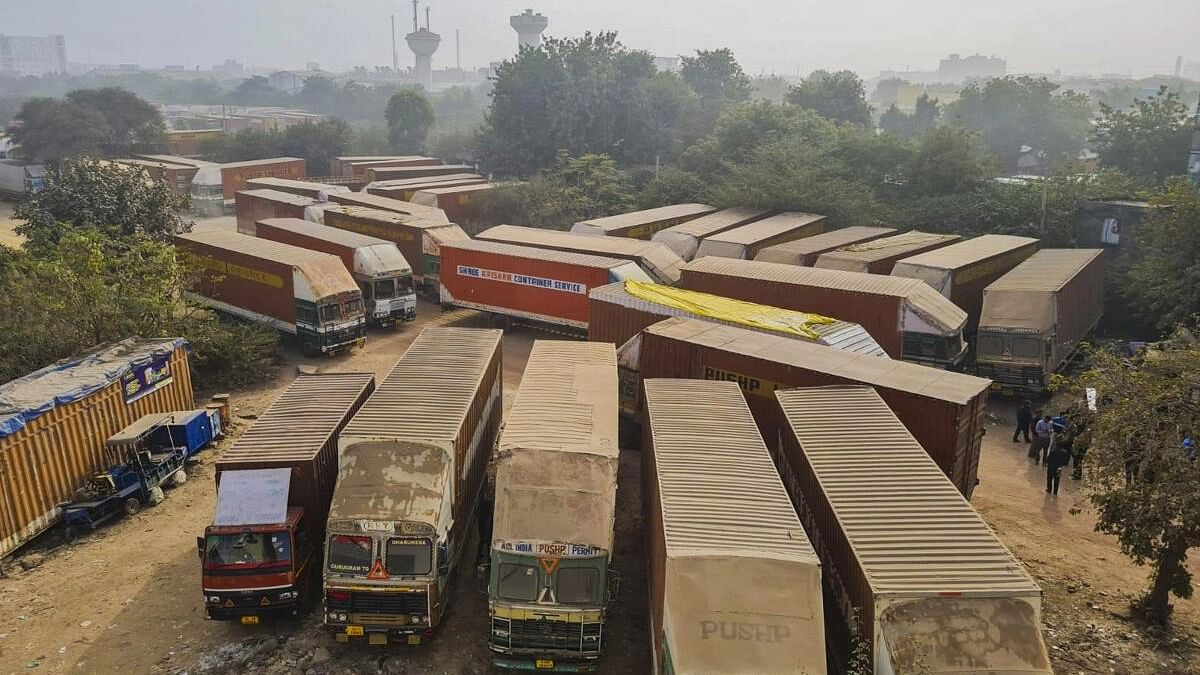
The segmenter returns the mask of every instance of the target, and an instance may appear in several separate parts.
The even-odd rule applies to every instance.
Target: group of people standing
[[[1065,411],[1054,417],[1041,411],[1034,411],[1031,401],[1025,399],[1017,410],[1017,422],[1012,441],[1017,444],[1021,435],[1029,446],[1028,457],[1033,460],[1035,465],[1044,465],[1046,469],[1046,493],[1057,496],[1059,489],[1062,469],[1073,463],[1072,479],[1082,479],[1082,449],[1077,453],[1074,448],[1075,430]]]

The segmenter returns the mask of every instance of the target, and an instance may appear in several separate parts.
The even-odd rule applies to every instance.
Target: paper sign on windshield
[[[232,526],[282,523],[286,520],[291,470],[287,468],[227,471],[220,475],[216,512],[214,526]]]

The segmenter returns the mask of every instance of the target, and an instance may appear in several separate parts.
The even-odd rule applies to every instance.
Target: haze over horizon
[[[509,57],[516,51],[516,37],[507,17],[528,7],[549,17],[548,36],[569,37],[588,31],[616,30],[624,44],[662,56],[687,55],[698,49],[730,47],[748,73],[806,74],[815,68],[851,68],[867,79],[884,70],[933,70],[948,53],[995,55],[1007,59],[1009,72],[1117,73],[1138,76],[1172,73],[1177,55],[1187,62],[1200,62],[1200,44],[1193,29],[1200,24],[1200,3],[1195,0],[1050,0],[1011,0],[1007,2],[928,0],[910,8],[879,0],[850,3],[761,0],[751,9],[713,0],[674,0],[656,3],[615,0],[600,4],[553,0],[486,2],[482,0],[432,0],[432,29],[443,37],[434,61],[435,68],[455,66],[455,28],[460,29],[462,66],[473,69]],[[173,64],[205,70],[230,58],[254,67],[302,68],[311,60],[332,71],[391,64],[389,15],[395,14],[401,67],[413,63],[402,36],[411,29],[411,4],[395,0],[358,0],[352,6],[332,0],[209,0],[204,3],[168,3],[134,0],[111,3],[53,0],[17,6],[16,0],[0,0],[4,33],[14,35],[64,34],[70,62],[102,64],[135,63],[150,68]]]

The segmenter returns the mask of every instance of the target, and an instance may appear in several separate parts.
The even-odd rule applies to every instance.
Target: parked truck
[[[16,159],[0,159],[0,196],[10,199],[22,200],[42,190],[45,185],[45,169],[42,164]]]
[[[463,241],[442,247],[441,301],[444,306],[466,307],[490,313],[496,325],[502,327],[514,322],[525,322],[539,326],[548,325],[580,333],[586,332],[589,320],[588,292],[593,288],[628,279],[650,281],[636,264],[624,260],[483,241]]]
[[[923,282],[896,277],[755,261],[709,258],[692,261],[683,268],[680,287],[798,311],[807,311],[861,324],[891,357],[942,368],[957,368],[963,361],[968,348],[963,336],[967,314]]]
[[[367,317],[370,321],[385,327],[400,321],[413,321],[416,317],[416,298],[411,267],[394,242],[293,218],[259,220],[254,236],[338,256],[358,284],[361,291]]]
[[[929,459],[925,449],[873,388],[865,386],[829,386],[776,392],[778,406],[787,423],[780,434],[778,449],[787,471],[784,482],[819,555],[829,590],[828,606],[837,619],[828,622],[832,662],[843,670],[850,658],[851,634],[864,643],[867,673],[1049,674],[1053,673],[1041,631],[1042,592],[1023,564],[1004,546],[980,516]]]
[[[304,218],[307,208],[317,203],[313,198],[272,189],[251,189],[237,192],[235,196],[235,206],[238,232],[253,236],[255,232],[255,225],[259,220],[278,218]]]
[[[402,165],[391,163],[368,165],[362,173],[367,183],[382,181],[456,174],[477,171],[475,166],[460,164],[408,164]]]
[[[365,344],[365,321],[361,292],[340,259],[335,256],[233,232],[213,230],[175,235],[175,245],[201,273],[185,294],[202,304],[238,317],[265,324],[297,337],[305,353],[334,353]]]
[[[770,211],[741,207],[734,207],[719,211],[660,230],[651,237],[652,241],[665,245],[686,262],[694,258],[702,240],[706,237],[767,217]]]
[[[247,180],[247,188],[252,190],[259,189],[266,189],[289,193],[318,200],[327,199],[329,194],[341,192],[350,192],[349,187],[341,184],[336,185],[332,184],[273,177],[261,177]]]
[[[200,167],[192,180],[192,195],[199,200],[233,200],[237,192],[246,189],[246,182],[252,178],[271,177],[294,179],[300,179],[306,177],[305,160],[292,157],[277,157],[265,159],[226,163]]]
[[[339,473],[330,508],[324,570],[324,624],[339,643],[362,639],[371,644],[420,644],[435,635],[446,612],[458,564],[464,552],[476,514],[489,457],[499,429],[503,404],[501,331],[430,326],[419,335],[373,395],[339,436]]]
[[[979,375],[993,379],[995,387],[1016,391],[1041,392],[1047,388],[1051,374],[1061,369],[1100,320],[1103,308],[1103,249],[1042,249],[985,288],[976,351],[976,368]]]
[[[489,642],[495,666],[513,669],[576,672],[593,669],[603,649],[608,605],[617,588],[617,578],[611,570],[619,461],[616,358],[611,344],[536,340],[497,448],[494,511],[488,578]]]
[[[477,239],[487,241],[628,260],[637,263],[647,275],[661,283],[672,285],[678,282],[680,269],[684,261],[660,243],[622,237],[595,237],[539,228],[505,225],[497,225],[478,234]]]
[[[652,673],[666,675],[689,673],[753,673],[757,675],[825,675],[826,658],[821,566],[740,390],[734,383],[675,379],[653,379],[645,381],[645,438],[642,451],[643,501],[647,534]]]
[[[371,194],[406,201],[411,201],[416,193],[424,189],[482,184],[489,181],[478,174],[469,173],[440,176],[384,181],[369,184],[363,189]]]
[[[638,239],[650,239],[656,233],[667,228],[716,212],[716,208],[704,204],[692,203],[683,203],[582,221],[573,225],[570,231],[578,234],[623,237]]]
[[[440,208],[425,206],[409,202],[371,194],[364,192],[349,192],[347,193],[336,193],[329,195],[329,202],[338,205],[365,208],[396,213],[427,221],[449,223],[447,216]]]
[[[415,203],[423,206],[439,208],[444,212],[449,220],[468,227],[475,219],[476,206],[477,198],[485,192],[494,188],[494,184],[485,182],[451,187],[438,187],[424,188],[414,193],[411,200]]]
[[[256,624],[267,616],[297,614],[320,596],[321,564],[327,514],[337,475],[337,435],[374,390],[374,376],[368,373],[300,374],[216,464],[217,500],[214,521],[196,541],[202,565],[201,580],[206,618]]]
[[[324,225],[335,228],[367,235],[395,243],[412,268],[414,281],[419,290],[432,297],[438,297],[441,271],[441,246],[470,240],[467,234],[457,225],[443,221],[432,220],[376,209],[351,206],[331,206],[323,210]]]
[[[927,233],[914,230],[904,233],[849,245],[821,254],[813,266],[820,268],[869,273],[885,275],[890,274],[896,262],[902,259],[949,245],[962,239],[960,235]]]
[[[799,212],[785,212],[706,237],[700,243],[696,257],[712,256],[752,260],[762,248],[815,235],[824,231],[826,216]]]
[[[992,234],[977,237],[897,261],[891,275],[922,280],[968,313],[967,331],[973,334],[981,312],[984,288],[1035,253],[1040,245],[1040,240],[1034,238]]]
[[[754,260],[789,264],[801,266],[813,266],[821,254],[843,247],[875,240],[894,234],[897,229],[885,227],[851,226],[765,247],[756,254]]]
[[[330,163],[331,176],[349,178],[355,181],[366,182],[366,170],[374,166],[421,166],[442,165],[442,160],[438,158],[415,155],[383,155],[381,156],[342,156],[333,158]]]

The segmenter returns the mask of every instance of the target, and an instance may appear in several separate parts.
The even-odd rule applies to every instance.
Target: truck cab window
[[[395,279],[397,286],[397,293],[400,295],[405,295],[413,292],[413,281],[411,276],[406,276]]]
[[[365,575],[370,572],[374,549],[374,542],[371,537],[361,536],[335,535],[330,538],[328,555],[329,561],[329,570],[336,573],[358,575]]]
[[[321,318],[323,322],[339,321],[343,318],[342,311],[342,306],[336,303],[332,303],[321,306]]]
[[[262,533],[246,532],[235,534],[207,535],[205,547],[205,563],[217,565],[245,565],[249,566],[268,565],[278,563],[291,563],[291,544],[290,535],[286,532]]]
[[[386,279],[374,282],[374,299],[389,299],[396,296],[396,279]]]
[[[571,604],[590,603],[597,601],[599,594],[599,575],[597,570],[588,568],[561,568],[557,573],[557,598],[560,603]]]
[[[391,539],[387,541],[386,558],[386,568],[388,573],[394,575],[421,575],[430,573],[432,562],[432,547],[429,541],[424,539]]]
[[[993,335],[980,335],[978,343],[978,350],[980,354],[998,355],[1002,354],[1004,346],[1003,338]]]
[[[1039,339],[1032,337],[1015,338],[1013,345],[1014,356],[1029,358],[1041,358],[1042,349]]]
[[[363,313],[363,305],[361,300],[353,300],[342,304],[342,311],[344,318],[351,318],[359,316]]]
[[[508,563],[500,564],[497,593],[500,597],[508,600],[532,602],[538,598],[538,573],[534,566]]]

